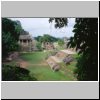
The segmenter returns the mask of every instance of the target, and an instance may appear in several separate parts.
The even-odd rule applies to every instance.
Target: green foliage
[[[39,43],[40,40],[39,39],[43,36],[39,36],[35,37],[35,41],[36,39]]]
[[[22,34],[22,33],[24,30],[22,28],[20,21],[16,21],[14,22],[15,24],[15,29],[18,34]]]
[[[8,33],[2,32],[2,41],[3,49],[2,47],[3,51],[2,49],[3,54],[7,55],[8,53],[17,49],[18,47],[17,41],[13,38],[9,32]]]
[[[81,80],[95,81],[98,80],[98,19],[96,18],[77,18],[76,20],[76,24],[75,24],[73,32],[75,33],[74,37],[71,37],[69,44],[70,47],[76,47],[76,50],[78,50],[80,55],[81,55],[79,59],[77,64],[77,68],[76,72],[78,75],[78,79]]]
[[[67,18],[51,18],[50,17],[49,22],[55,21],[55,28],[61,28],[67,26],[68,21]]]
[[[18,49],[18,42],[17,44],[19,36],[19,35],[22,29],[20,24],[19,23],[6,18],[2,18],[2,50],[3,58],[5,58],[8,54],[9,52],[14,51]]]
[[[29,72],[30,73],[27,69],[21,68],[18,66],[17,66],[3,65],[2,68],[2,80],[5,81],[36,81],[37,79],[31,76],[30,76]]]
[[[51,36],[46,34],[45,34],[42,40],[42,42],[52,42],[53,41]]]
[[[42,47],[40,42],[37,42],[36,45],[37,48],[40,52],[42,49]]]
[[[97,81],[98,80],[98,68],[97,68],[97,64],[94,63],[93,59],[92,59],[93,57],[91,58],[89,57],[88,53],[87,55],[82,55],[78,58],[78,62],[76,66],[78,68],[75,70],[75,74],[77,74],[77,79],[81,81]],[[93,62],[93,63],[92,62]],[[94,64],[93,63],[94,63]]]
[[[64,41],[60,39],[58,41],[58,45],[62,47],[64,45]]]
[[[42,36],[35,37],[36,40],[42,43],[43,42],[54,42],[58,41],[58,38],[56,38],[47,34],[45,34]]]
[[[98,18],[76,18],[76,25],[75,23],[73,32],[75,33],[74,36],[75,37],[71,37],[69,43],[68,42],[68,47],[72,47],[73,48],[74,48],[74,46],[79,53],[77,54],[81,55],[78,59],[76,72],[78,80],[93,81],[97,81],[98,79]],[[67,23],[62,23],[65,25],[61,25],[62,21],[62,18],[51,18],[50,17],[49,22],[53,22],[51,21],[55,20],[55,28],[61,28],[67,25],[65,24]]]

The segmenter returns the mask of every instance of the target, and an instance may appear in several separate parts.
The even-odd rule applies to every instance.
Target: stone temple
[[[53,50],[54,48],[54,46],[52,42],[46,42],[42,43],[42,45],[43,49],[48,50]]]
[[[32,37],[28,34],[23,34],[19,36],[19,42],[18,42],[20,46],[20,50],[23,51],[33,51],[34,49],[34,45]]]

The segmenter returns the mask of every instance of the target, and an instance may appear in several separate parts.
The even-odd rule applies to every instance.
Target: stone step
[[[62,62],[63,61],[55,56],[51,56],[51,57],[54,61],[58,63]]]
[[[60,50],[63,52],[69,55],[76,54],[76,52],[68,50]]]

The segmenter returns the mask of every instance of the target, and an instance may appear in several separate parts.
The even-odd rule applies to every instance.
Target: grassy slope
[[[46,62],[45,59],[45,58],[48,53],[49,52],[35,52],[33,53],[29,53],[21,54],[21,58],[29,63],[29,67],[26,68],[29,70],[30,70],[31,74],[32,75],[36,77],[38,79],[36,80],[42,81],[40,80],[45,81],[54,81],[52,80],[57,81],[63,81],[67,80],[70,81],[75,79],[73,79],[73,75],[70,71],[64,70],[66,69],[66,65],[62,64],[60,65],[64,65],[63,69],[62,67],[61,70],[57,72],[53,72]],[[68,69],[73,71],[75,67],[75,64],[77,63],[73,62],[72,64],[67,66]]]

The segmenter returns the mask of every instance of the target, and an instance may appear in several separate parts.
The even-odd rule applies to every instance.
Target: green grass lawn
[[[36,52],[32,53],[22,53],[21,56],[22,59],[29,62],[30,63],[34,64],[38,64],[43,61],[44,61],[47,54],[47,52],[43,53],[45,52]]]
[[[20,58],[28,62],[28,67],[26,68],[30,71],[30,75],[35,77],[38,81],[71,81],[75,80],[73,73],[70,72],[69,70],[71,70],[72,72],[75,68],[75,64],[77,63],[73,62],[69,65],[67,66],[62,63],[63,64],[59,64],[61,65],[61,70],[60,70],[57,72],[53,72],[50,67],[45,60],[45,58],[49,52],[34,52],[32,53],[21,53],[20,57],[22,57]],[[66,70],[67,68],[68,70]]]

